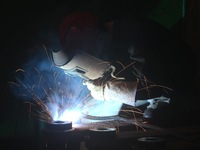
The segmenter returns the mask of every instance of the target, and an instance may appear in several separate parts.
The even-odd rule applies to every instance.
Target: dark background
[[[135,1],[128,0],[118,1],[109,1],[101,0],[91,1],[87,0],[83,1],[76,0],[56,1],[16,1],[12,0],[8,1],[5,0],[0,2],[0,33],[1,39],[0,43],[1,53],[1,57],[0,61],[1,67],[1,88],[0,86],[1,106],[0,110],[1,116],[1,132],[0,138],[4,139],[16,137],[25,136],[32,134],[32,124],[27,121],[28,115],[26,115],[21,102],[16,99],[9,90],[7,85],[8,81],[12,80],[12,76],[15,69],[20,68],[34,52],[33,47],[42,44],[45,36],[44,34],[53,14],[58,10],[57,8],[67,5],[70,11],[78,9],[88,9],[97,10],[101,13],[103,13],[107,16],[116,16],[124,14],[139,15],[147,16],[164,26],[182,38],[191,46],[198,57],[200,56],[200,16],[199,11],[200,5],[198,0],[186,0],[185,10],[182,10],[182,6],[176,7],[176,1],[167,3],[166,0],[160,0],[163,4],[159,7],[159,0],[150,1],[149,0]],[[199,74],[194,84],[199,85]],[[182,11],[184,11],[184,16],[181,18]],[[171,9],[173,5],[176,9]],[[200,89],[194,89],[198,91]]]
[[[63,6],[66,6],[66,12],[78,10],[90,10],[95,11],[103,15],[106,20],[107,16],[112,17],[128,14],[135,16],[144,16],[147,14],[158,4],[159,0],[155,0],[150,2],[147,0],[139,1],[141,2],[127,0],[123,1],[110,1],[100,0],[92,1],[88,0],[82,1],[78,0],[56,1],[25,1],[17,1],[11,0],[9,1],[1,1],[0,9],[1,21],[1,67],[2,71],[1,76],[1,91],[2,101],[4,106],[6,106],[1,108],[1,113],[12,114],[10,110],[11,110],[15,107],[15,103],[12,99],[12,95],[7,87],[7,82],[13,79],[13,74],[15,70],[22,67],[22,65],[28,61],[28,59],[34,55],[34,49],[44,44],[47,32],[50,25],[53,17],[59,20],[63,15],[58,11],[62,11]],[[3,115],[2,118],[7,120],[7,117]],[[60,14],[56,17],[55,14]],[[9,95],[11,98],[8,99]]]

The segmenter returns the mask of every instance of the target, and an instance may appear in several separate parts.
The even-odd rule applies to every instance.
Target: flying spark
[[[24,65],[24,67],[16,69],[15,72],[15,78],[13,82],[8,82],[14,95],[18,97],[23,100],[28,111],[32,116],[39,120],[46,122],[51,122],[59,120],[62,121],[71,121],[75,124],[81,122],[82,116],[84,114],[98,116],[111,116],[117,114],[122,104],[121,103],[105,102],[94,100],[90,94],[90,91],[82,84],[83,80],[79,77],[70,76],[64,73],[62,69],[55,67],[51,60],[50,60],[48,56],[48,59],[34,60],[30,60],[31,63]]]
[[[115,116],[119,113],[122,103],[105,101],[100,101],[94,100],[90,94],[90,91],[83,84],[83,79],[65,74],[63,70],[55,66],[49,58],[49,55],[47,59],[42,58],[42,60],[34,59],[29,63],[25,65],[24,69],[16,69],[16,74],[14,82],[9,82],[12,90],[14,94],[24,100],[27,107],[28,112],[37,119],[45,122],[62,121],[71,121],[75,124],[85,123],[82,120],[83,116],[87,115],[90,116],[95,116],[98,118],[101,116]],[[134,109],[136,110],[120,110],[126,112],[131,113],[133,118],[136,118],[135,114],[143,114],[140,110]],[[137,125],[137,120],[133,119],[133,124]],[[131,63],[129,66],[123,67],[123,70],[132,65]]]

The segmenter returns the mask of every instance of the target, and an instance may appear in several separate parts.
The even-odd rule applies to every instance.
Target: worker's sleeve
[[[137,81],[133,81],[115,80],[110,80],[112,81],[108,81],[102,84],[96,84],[93,82],[85,82],[85,84],[90,91],[91,91],[91,95],[94,99],[98,100],[109,101],[114,101],[123,103],[128,104],[134,106],[135,106],[135,97],[137,89]]]

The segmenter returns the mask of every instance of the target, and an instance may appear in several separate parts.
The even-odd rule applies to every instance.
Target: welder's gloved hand
[[[102,83],[96,84],[99,82],[95,82],[85,81],[84,83],[91,92],[92,97],[97,100],[114,101],[116,101],[134,106],[135,106],[135,98],[137,87],[137,81],[128,81],[118,80],[114,80],[112,81],[107,81],[106,83]]]

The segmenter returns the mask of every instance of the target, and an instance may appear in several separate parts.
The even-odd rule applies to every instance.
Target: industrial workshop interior
[[[1,86],[0,97],[1,103],[0,150],[200,150],[200,101],[199,97],[200,89],[200,11],[200,0],[93,0],[29,1],[0,0],[1,30]],[[82,53],[74,52],[72,46],[78,48],[81,35],[86,43],[84,46],[92,48],[94,52],[90,54],[89,50]],[[63,47],[57,47],[58,40],[58,31],[62,42],[66,42],[66,50],[69,54],[63,53]],[[131,55],[127,58],[135,61],[124,65],[121,61],[127,51]],[[94,12],[102,24],[97,24],[87,12]],[[123,72],[132,70],[135,78],[128,83],[131,74],[123,77]],[[95,36],[87,41],[88,34],[82,31],[84,27],[88,32],[95,31]],[[126,22],[119,22],[120,18],[131,18],[133,25]],[[119,87],[117,93],[113,91],[119,83],[123,84],[128,90]],[[142,74],[138,69],[143,62],[145,70]],[[86,12],[86,18],[77,15],[76,12]],[[100,41],[96,43],[92,43],[95,39],[97,34]],[[100,57],[99,51],[101,47],[105,53]],[[68,14],[75,12],[75,14],[65,18]],[[130,85],[133,91],[129,91],[128,87]],[[98,101],[99,92],[102,99]],[[61,21],[64,17],[64,22],[61,27]],[[110,40],[116,40],[114,45]],[[102,32],[98,32],[103,25]],[[57,33],[52,31],[52,25],[54,29]],[[122,67],[122,71],[116,69]],[[112,98],[106,99],[106,95]],[[126,63],[131,61],[126,59]],[[115,51],[111,52],[112,47]],[[106,55],[105,60],[102,56]]]

